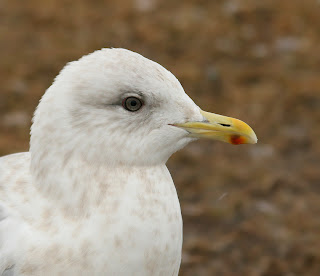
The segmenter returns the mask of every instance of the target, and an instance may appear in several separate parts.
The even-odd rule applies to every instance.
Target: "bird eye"
[[[137,111],[142,107],[143,103],[141,100],[135,97],[126,97],[122,102],[122,106],[127,110],[133,112]]]

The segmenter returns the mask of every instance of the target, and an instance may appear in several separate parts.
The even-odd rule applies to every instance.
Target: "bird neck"
[[[123,198],[124,195],[133,196],[130,194],[150,194],[158,192],[163,188],[161,185],[173,185],[172,179],[165,164],[154,166],[115,166],[91,164],[82,159],[70,157],[69,162],[60,162],[50,163],[44,156],[37,163],[38,158],[33,158],[31,154],[31,173],[35,184],[38,189],[47,199],[52,201],[55,206],[63,208],[68,213],[72,216],[81,214],[82,215],[88,214],[93,210],[107,205],[111,194],[118,198]],[[52,160],[59,160],[57,157]]]

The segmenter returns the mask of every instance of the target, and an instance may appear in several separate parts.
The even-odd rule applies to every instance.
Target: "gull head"
[[[126,165],[135,165],[139,166],[163,164],[176,151],[180,149],[193,140],[200,138],[208,138],[228,142],[232,144],[256,143],[257,139],[252,129],[246,124],[240,120],[202,111],[190,98],[184,91],[181,85],[174,75],[160,65],[136,53],[123,49],[102,49],[79,59],[66,65],[43,96],[34,116],[31,132],[31,143],[30,150],[32,157],[40,162],[44,154],[60,156],[66,163],[71,157],[93,164]]]

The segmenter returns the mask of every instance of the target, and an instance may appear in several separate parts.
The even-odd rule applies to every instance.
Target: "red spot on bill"
[[[244,144],[245,142],[245,140],[243,136],[236,135],[232,135],[230,138],[230,143],[235,145]]]

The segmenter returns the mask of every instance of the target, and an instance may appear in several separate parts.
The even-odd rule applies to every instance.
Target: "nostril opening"
[[[230,127],[232,125],[228,124],[218,123],[220,125],[226,127]]]

